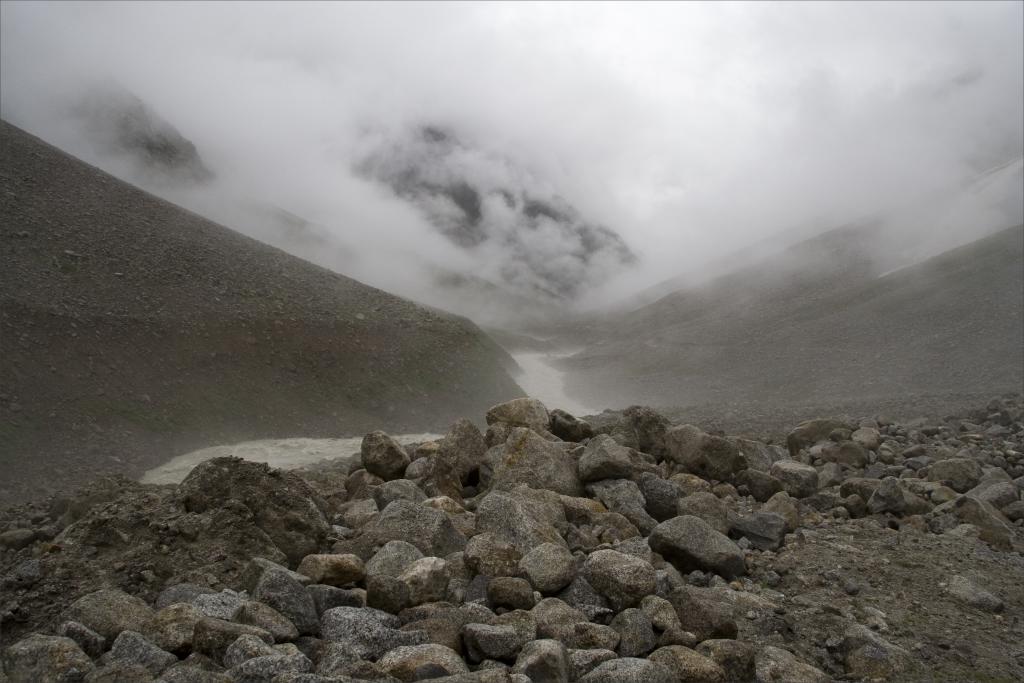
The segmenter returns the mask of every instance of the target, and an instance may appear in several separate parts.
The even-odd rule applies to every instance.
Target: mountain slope
[[[460,318],[419,306],[288,255],[161,200],[69,156],[9,124],[0,122],[0,243],[4,267],[0,271],[0,463],[5,475],[0,498],[28,496],[35,487],[60,485],[107,470],[138,472],[186,449],[237,440],[275,436],[355,435],[381,426],[396,431],[442,427],[459,416],[522,393],[505,371],[512,360],[473,324]]]
[[[1022,351],[1024,231],[1020,225],[892,273],[871,254],[871,227],[836,231],[805,242],[757,266],[742,269],[696,289],[679,292],[592,329],[588,335],[598,341],[573,358],[570,391],[605,404],[616,394],[621,401],[643,401],[668,405],[721,401],[797,402],[835,397],[882,397],[927,392],[1019,390],[1024,374]]]

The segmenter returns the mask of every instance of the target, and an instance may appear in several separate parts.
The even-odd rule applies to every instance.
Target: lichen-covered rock
[[[450,648],[437,644],[429,643],[424,645],[406,646],[400,646],[386,653],[377,663],[383,672],[404,682],[409,682],[421,680],[418,674],[424,667],[430,665],[438,669],[438,674],[442,676],[448,676],[470,672],[468,668],[458,653]]]
[[[325,540],[330,528],[325,515],[326,505],[307,482],[295,473],[274,469],[263,463],[252,462],[232,457],[219,457],[198,464],[177,487],[176,495],[187,511],[199,513],[223,507],[230,501],[239,501],[251,512],[255,525],[265,533],[290,562],[298,562],[307,554],[314,553]]]
[[[649,659],[663,665],[675,675],[677,681],[684,681],[688,683],[729,683],[733,680],[739,681],[745,679],[727,679],[725,671],[713,660],[687,647],[675,645],[660,648],[651,653]]]
[[[829,683],[833,678],[814,666],[801,661],[794,655],[788,651],[774,646],[766,646],[755,656],[755,675],[758,683],[772,683],[776,682],[797,683]]]
[[[308,576],[314,583],[342,587],[361,581],[365,575],[364,563],[358,556],[350,554],[315,554],[304,557],[297,569],[298,573]]]
[[[13,683],[25,682],[54,683],[80,683],[94,668],[93,663],[74,640],[66,637],[32,634],[9,647],[3,654],[3,669]]]
[[[560,641],[548,639],[532,641],[524,645],[517,658],[512,668],[512,673],[524,675],[531,681],[555,683],[568,683],[570,674],[570,664],[567,650]]]
[[[565,544],[561,535],[543,509],[533,504],[520,490],[515,492],[491,491],[480,503],[477,509],[476,527],[479,532],[492,532],[500,539],[512,545],[521,555],[544,543]]]
[[[105,589],[84,595],[72,604],[65,614],[65,619],[81,623],[111,642],[123,631],[128,630],[145,633],[151,626],[155,613],[144,601],[119,590]]]
[[[672,672],[662,664],[649,659],[629,658],[620,658],[602,662],[587,674],[578,679],[578,683],[677,683],[677,679]]]
[[[582,493],[582,484],[578,475],[576,460],[568,453],[566,444],[548,441],[530,429],[519,427],[514,428],[491,464],[492,470],[490,485],[493,490],[509,490],[523,484],[533,489],[546,489],[563,495],[577,496]]]
[[[545,405],[538,400],[524,397],[511,400],[497,405],[488,410],[485,417],[487,425],[492,425],[500,422],[516,427],[524,427],[538,433],[546,432],[550,421],[549,413]]]
[[[410,604],[414,606],[429,602],[436,602],[444,599],[450,575],[448,570],[446,561],[437,557],[425,557],[415,561],[406,568],[397,578],[409,587]]]
[[[393,540],[406,541],[428,556],[441,557],[463,550],[467,540],[455,527],[447,514],[431,507],[416,504],[403,500],[398,500],[389,504],[377,518],[364,527],[363,532],[369,538],[382,545]]]
[[[609,549],[597,551],[589,555],[583,567],[582,574],[587,583],[600,594],[609,600],[613,609],[617,611],[637,605],[645,596],[654,593],[656,585],[655,571],[651,564],[639,558]]]

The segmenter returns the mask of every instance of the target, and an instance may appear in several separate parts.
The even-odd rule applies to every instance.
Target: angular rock
[[[366,604],[366,591],[358,588],[352,589],[345,589],[319,584],[314,584],[305,588],[312,598],[318,615],[332,608],[341,606],[360,607]]]
[[[415,561],[423,557],[423,553],[414,545],[406,541],[394,540],[384,544],[365,565],[364,570],[366,576],[379,575],[397,576]]]
[[[365,608],[337,607],[324,613],[321,624],[322,635],[325,640],[341,643],[348,646],[361,658],[375,660],[397,647],[426,644],[428,635],[422,631],[402,631],[398,629],[400,622],[397,617],[375,609]]]
[[[151,608],[139,598],[127,594],[119,590],[106,589],[87,594],[71,604],[65,615],[65,619],[79,622],[111,642],[123,631],[128,630],[145,633],[150,627],[155,614]]]
[[[365,577],[365,569],[363,561],[357,555],[345,554],[315,554],[304,557],[297,568],[297,572],[310,578],[314,583],[340,587],[359,582]]]
[[[755,656],[755,673],[757,683],[774,683],[778,682],[793,683],[831,683],[832,677],[814,666],[801,661],[794,655],[788,651],[774,646],[766,646]]]
[[[192,605],[183,603],[175,603],[162,609],[157,612],[147,633],[154,643],[162,649],[175,654],[186,654],[191,651],[195,626],[204,616],[202,612]]]
[[[442,645],[429,643],[420,645],[398,647],[385,654],[377,663],[383,672],[404,682],[423,680],[417,673],[428,665],[436,668],[438,676],[449,676],[468,673],[469,669],[456,651]]]
[[[529,582],[524,579],[512,577],[497,577],[488,582],[487,593],[488,601],[493,609],[528,610],[532,608],[535,603],[533,590]]]
[[[534,489],[543,489],[570,496],[579,496],[582,492],[582,484],[578,476],[576,460],[566,451],[566,445],[546,440],[537,433],[526,428],[516,427],[496,455],[496,459],[492,464],[493,470],[490,480],[491,490],[508,490],[522,484]]]
[[[388,505],[377,518],[364,527],[364,534],[382,545],[389,541],[398,540],[407,542],[419,549],[424,555],[440,557],[463,550],[467,539],[458,532],[446,514],[436,509],[402,500],[397,500]]]
[[[252,658],[233,668],[228,672],[229,676],[240,683],[270,683],[285,680],[293,680],[286,677],[290,674],[304,674],[312,671],[312,664],[306,656],[301,654],[274,654]]]
[[[852,431],[852,426],[843,421],[829,418],[820,418],[803,422],[796,426],[787,436],[786,442],[791,456],[795,457],[802,449],[811,447],[817,443],[828,440],[830,435],[836,430]]]
[[[648,659],[660,663],[673,673],[677,681],[691,683],[729,683],[733,680],[739,681],[744,679],[727,679],[725,672],[721,666],[711,659],[687,647],[675,645],[660,648],[652,653]]]
[[[759,502],[765,502],[772,496],[782,490],[782,483],[774,477],[763,471],[752,469],[746,469],[740,471],[735,478],[736,484],[746,486],[752,496]]]
[[[662,664],[648,659],[630,658],[620,658],[603,662],[578,680],[578,683],[676,683],[677,680],[673,673]]]
[[[232,457],[222,457],[209,460],[196,466],[177,487],[176,494],[187,511],[198,513],[222,507],[228,501],[240,501],[252,514],[256,526],[267,534],[277,548],[292,562],[298,562],[306,555],[315,552],[325,541],[330,528],[325,515],[326,506],[309,484],[295,473],[273,469],[263,463],[256,463]]]
[[[892,680],[906,672],[910,665],[910,657],[908,652],[886,641],[865,626],[854,624],[845,633],[839,650],[843,655],[847,673],[860,678]]]
[[[275,650],[269,645],[257,637],[250,635],[243,635],[238,638],[229,646],[225,652],[223,659],[225,668],[233,668],[250,659],[255,657],[266,656],[276,654]]]
[[[275,643],[289,642],[297,639],[300,635],[298,629],[290,619],[275,609],[261,602],[247,601],[242,606],[235,616],[234,620],[240,623],[262,628],[271,634]]]
[[[746,467],[746,462],[739,456],[739,451],[734,443],[722,437],[707,434],[692,425],[669,428],[664,435],[668,459],[687,472],[709,479],[722,481],[730,478],[733,474]]]
[[[484,438],[480,431],[470,420],[464,418],[458,420],[451,426],[439,445],[438,460],[445,462],[453,462],[455,471],[462,482],[466,481],[471,473],[479,469],[487,448]]]
[[[639,558],[609,549],[596,551],[587,558],[582,570],[582,576],[593,589],[609,600],[613,609],[617,611],[636,605],[647,595],[654,593],[656,585],[654,568],[647,562]]]
[[[66,637],[32,634],[9,647],[3,654],[3,669],[13,683],[22,682],[31,682],[76,683],[83,680],[94,668],[93,663],[74,640]]]
[[[65,621],[58,629],[58,635],[70,638],[75,641],[84,652],[91,658],[95,658],[101,655],[106,649],[106,639],[91,629],[77,622],[71,621]]]
[[[627,479],[633,474],[633,465],[627,448],[616,443],[611,437],[602,434],[594,437],[587,444],[578,462],[578,469],[579,479],[585,483],[599,481],[605,479]]]
[[[413,481],[409,479],[394,479],[382,482],[379,486],[370,487],[370,493],[378,511],[384,509],[387,505],[396,500],[406,500],[418,504],[424,502],[427,498],[427,494]]]
[[[652,472],[643,472],[637,478],[637,483],[646,503],[645,508],[648,514],[659,522],[676,516],[678,500],[685,494],[682,489],[677,483],[662,478]]]
[[[107,657],[111,660],[117,660],[142,666],[155,677],[178,660],[176,656],[161,649],[138,633],[130,631],[123,631],[115,640]]]
[[[486,414],[485,421],[489,425],[501,422],[516,427],[527,428],[539,434],[547,431],[550,421],[550,417],[547,409],[544,404],[535,399],[525,397],[512,400],[492,407]]]
[[[725,675],[725,681],[749,681],[755,679],[755,661],[756,649],[751,643],[730,639],[709,639],[700,643],[696,648],[697,652],[712,660],[721,667]]]
[[[315,604],[303,585],[286,573],[276,569],[269,569],[262,574],[253,592],[254,599],[267,605],[276,610],[293,623],[302,635],[318,635],[320,623]]]
[[[681,516],[659,524],[652,532],[648,540],[651,548],[673,564],[680,572],[687,573],[694,570],[713,571],[728,579],[732,579],[745,573],[745,565],[743,553],[736,544],[714,529],[703,520],[692,516]]]
[[[589,423],[559,409],[555,409],[550,412],[550,419],[549,430],[556,436],[564,441],[571,442],[581,442],[594,436],[594,430]]]
[[[781,516],[775,513],[762,511],[753,513],[749,515],[740,515],[733,518],[730,536],[745,538],[750,542],[751,546],[760,550],[777,550],[782,544],[786,531],[787,523]]]
[[[675,516],[691,516],[700,518],[721,534],[727,534],[730,527],[730,510],[727,504],[711,492],[696,492],[679,499]]]
[[[629,608],[623,610],[613,618],[609,626],[619,634],[619,642],[616,650],[621,657],[641,657],[652,651],[658,643],[651,620],[642,610],[635,608]]]
[[[968,578],[960,575],[955,575],[948,582],[945,588],[946,592],[958,601],[984,611],[991,612],[1001,612],[1004,607],[1003,601],[998,597],[978,586]]]
[[[689,586],[682,586],[670,592],[668,599],[676,609],[682,629],[694,634],[699,642],[712,638],[735,639],[738,633],[738,628],[731,605],[712,589]]]
[[[470,623],[463,628],[462,633],[468,659],[473,662],[480,662],[486,659],[509,660],[514,659],[524,645],[535,638],[531,635],[525,633],[511,625],[503,624],[492,625],[475,623]]]
[[[248,634],[259,638],[270,645],[274,642],[270,633],[260,628],[207,617],[203,617],[195,624],[192,648],[194,652],[209,656],[216,662],[221,662],[228,647],[241,636]]]
[[[478,506],[476,524],[478,532],[492,532],[499,538],[515,547],[521,554],[526,553],[535,547],[545,543],[565,544],[563,538],[544,513],[518,492],[491,491]]]
[[[570,665],[568,652],[564,645],[557,640],[544,639],[532,641],[524,645],[518,656],[512,669],[512,673],[524,675],[531,681],[550,683],[567,683],[570,679]]]
[[[929,481],[941,482],[948,486],[958,493],[965,493],[979,484],[982,476],[982,469],[980,464],[972,458],[950,458],[932,463],[929,468],[927,477]]]
[[[436,602],[444,599],[448,582],[450,577],[445,560],[437,557],[424,557],[414,562],[405,569],[397,578],[409,587],[410,605],[417,605],[429,602]]]
[[[643,534],[647,536],[658,522],[646,512],[646,502],[636,483],[623,479],[607,479],[586,485],[587,491],[611,511],[621,514]]]
[[[379,477],[385,481],[401,478],[410,462],[409,456],[402,445],[382,431],[377,430],[366,434],[363,438],[360,451],[362,467],[369,473]]]
[[[522,556],[516,546],[502,540],[500,534],[487,531],[473,536],[467,544],[464,553],[464,559],[468,568],[475,574],[491,577],[506,576],[516,576]],[[562,545],[553,542],[549,545]],[[550,544],[542,543],[539,547]]]
[[[769,473],[781,482],[785,491],[794,498],[804,498],[815,494],[818,490],[818,474],[814,467],[792,460],[782,460],[774,463]]]

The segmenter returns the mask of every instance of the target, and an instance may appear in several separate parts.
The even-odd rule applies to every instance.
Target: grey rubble
[[[893,680],[1024,679],[1024,663],[1004,643],[1019,642],[1024,606],[1022,546],[1024,443],[1020,396],[1004,396],[962,417],[898,424],[879,417],[801,423],[772,443],[708,433],[637,408],[568,431],[561,427],[572,417],[525,398],[491,408],[486,436],[463,419],[443,442],[402,446],[381,433],[368,434],[361,460],[288,473],[230,457],[208,461],[175,487],[144,486],[123,480],[103,480],[74,494],[0,511],[0,609],[3,671],[8,681],[250,681],[320,683],[347,681],[644,681]]]

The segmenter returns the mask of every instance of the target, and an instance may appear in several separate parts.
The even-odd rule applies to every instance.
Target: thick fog
[[[853,221],[882,216],[891,230],[915,235],[923,255],[1021,221],[1020,159],[1024,145],[1024,4],[1017,2],[731,4],[333,3],[2,3],[0,16],[0,115],[61,147],[227,224],[380,287],[468,313],[482,322],[501,323],[500,306],[591,306],[620,299],[662,280],[701,273],[739,249],[804,237]],[[212,180],[188,182],[153,176],[100,145],[75,112],[89,92],[129,91],[193,143]],[[428,188],[461,183],[480,190],[481,235],[453,239],[445,216],[461,216],[458,204]],[[449,151],[421,147],[425,129],[443,131]],[[533,198],[560,207],[557,220],[526,210]],[[437,278],[468,278],[465,288],[437,289]],[[602,225],[622,238],[593,245]],[[504,302],[479,282],[507,287]],[[1007,170],[979,179],[986,171],[1004,165]]]

